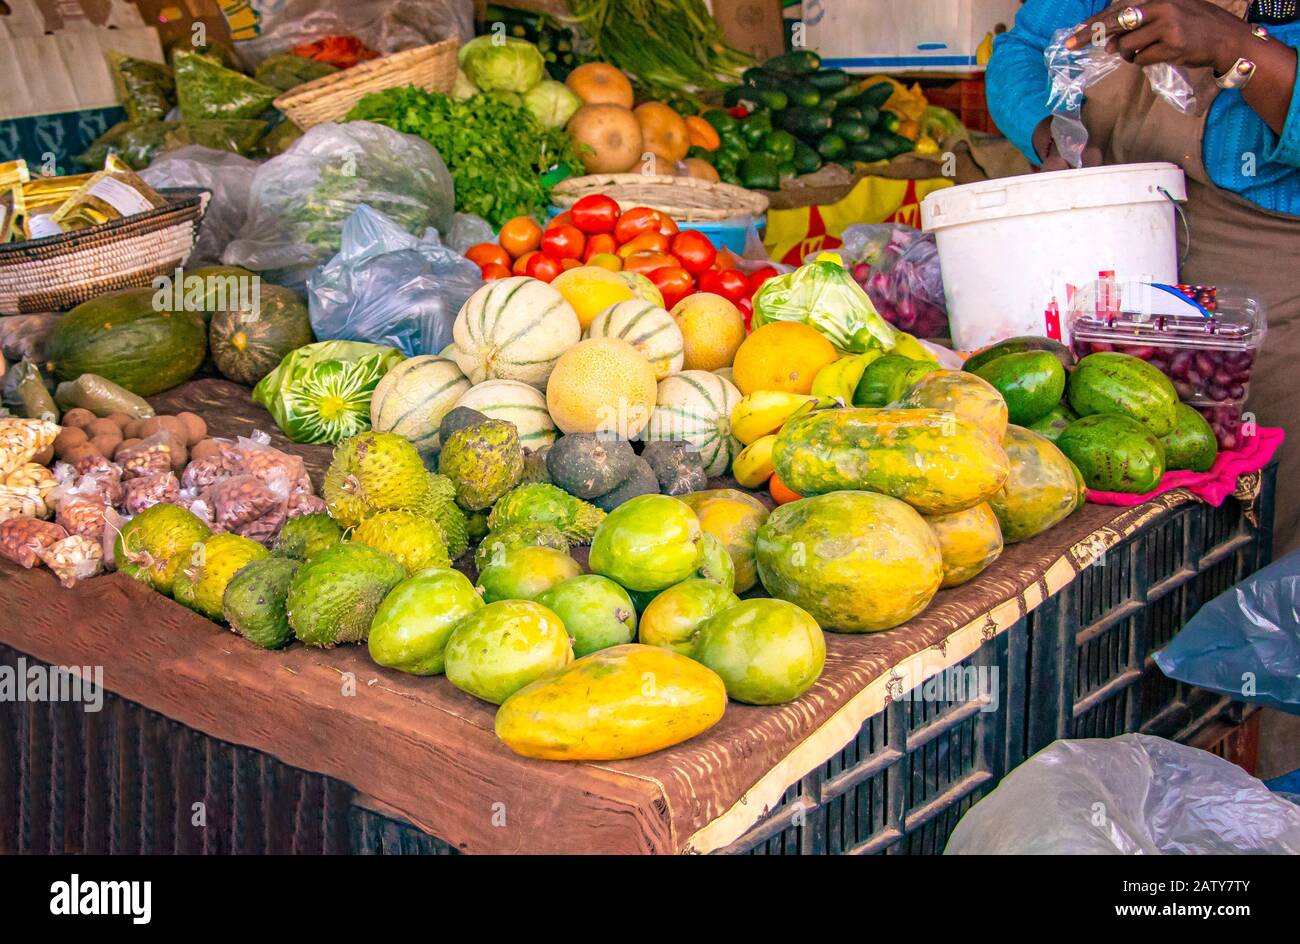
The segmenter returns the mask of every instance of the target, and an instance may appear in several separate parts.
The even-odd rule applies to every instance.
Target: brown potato
[[[66,461],[74,465],[82,459],[88,457],[99,456],[100,454],[90,442],[85,442],[67,450],[62,458]]]
[[[128,414],[120,412],[110,413],[107,418],[116,424],[120,430],[124,433],[128,425],[135,421],[133,417]]]
[[[55,454],[61,458],[65,458],[69,450],[88,442],[88,437],[83,429],[76,427],[69,426],[62,429],[54,441],[53,445]]]
[[[162,425],[162,417],[154,416],[141,422],[137,429],[134,431],[136,436],[142,439],[148,438],[154,435],[164,428]]]
[[[32,461],[45,466],[50,465],[56,455],[52,445],[46,447],[35,454]]]
[[[96,453],[109,459],[113,454],[120,441],[118,438],[109,436],[101,435],[90,439],[88,444]]]
[[[193,446],[207,436],[207,426],[205,421],[195,413],[189,412],[182,412],[175,417],[184,424],[186,431],[186,446]]]
[[[96,418],[95,414],[89,410],[77,407],[70,410],[65,413],[62,418],[62,426],[67,427],[82,428],[95,420]]]
[[[124,439],[121,443],[120,442],[114,451],[114,458],[118,454],[137,446],[142,441],[138,438]]]
[[[123,427],[123,436],[129,439],[134,438],[140,438],[140,429],[145,420],[141,419],[132,419]]]
[[[183,442],[186,441],[188,431],[184,422],[175,416],[161,416],[157,417],[160,428],[171,433]]]
[[[122,437],[122,432],[117,423],[110,419],[106,418],[93,420],[84,427],[85,434],[92,439],[98,436],[107,436],[116,437],[120,440]]]

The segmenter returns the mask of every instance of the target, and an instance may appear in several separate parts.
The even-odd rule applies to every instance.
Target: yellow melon
[[[550,283],[569,303],[577,315],[583,332],[587,331],[597,315],[609,306],[634,299],[637,295],[630,283],[618,273],[596,265],[585,265],[564,271]]]
[[[684,298],[672,309],[671,314],[681,330],[684,340],[684,369],[714,371],[731,366],[736,352],[745,339],[745,329],[743,317],[739,309],[726,298],[712,293],[695,293]]]
[[[556,424],[564,433],[587,432],[608,433],[624,439],[635,438],[647,424],[656,402],[657,386],[654,367],[631,343],[620,338],[606,337],[583,340],[571,348],[560,357],[548,382],[546,394],[548,410]]]

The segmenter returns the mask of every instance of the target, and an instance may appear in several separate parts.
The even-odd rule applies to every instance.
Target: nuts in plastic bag
[[[39,560],[39,552],[56,542],[68,536],[66,530],[56,523],[30,518],[13,518],[0,523],[0,556],[28,569],[32,568]]]
[[[116,458],[121,467],[124,480],[172,471],[176,444],[173,435],[166,431],[161,431],[143,440],[135,446],[117,451]]]
[[[179,504],[181,497],[179,483],[174,473],[169,470],[127,480],[124,484],[124,509],[133,516],[154,505],[162,503]]]
[[[225,468],[221,455],[215,455],[192,460],[188,463],[181,476],[181,485],[183,489],[200,491],[231,475]]]
[[[308,492],[295,492],[290,495],[286,505],[286,518],[293,518],[307,515],[327,512],[328,507],[324,499]]]
[[[279,488],[275,490],[254,475],[236,475],[223,480],[207,490],[203,498],[211,506],[214,531],[235,531],[261,517],[274,509],[283,507],[288,497],[287,482],[281,472]]]
[[[4,480],[5,486],[20,488],[34,488],[40,493],[43,500],[48,498],[49,494],[59,484],[50,469],[38,463],[29,462],[9,473]]]
[[[49,509],[42,498],[39,490],[34,488],[16,488],[0,484],[0,522],[22,518],[43,518],[49,515]]]
[[[47,420],[4,417],[0,419],[0,476],[7,477],[9,473],[31,461],[41,451],[52,445],[60,430],[58,425]]]
[[[40,559],[58,578],[62,586],[70,589],[80,580],[96,576],[104,571],[103,548],[97,540],[78,534],[73,534],[50,545],[39,552]]]
[[[105,518],[110,506],[102,497],[94,493],[87,495],[79,495],[65,499],[60,503],[54,520],[71,535],[78,535],[98,541],[103,535],[105,528]]]
[[[288,482],[290,492],[311,491],[311,482],[304,462],[301,457],[286,453],[270,445],[270,436],[263,431],[257,429],[251,437],[239,437],[234,443],[224,442],[220,445],[222,459],[226,469],[231,474],[248,474],[253,475],[269,485],[282,475]]]

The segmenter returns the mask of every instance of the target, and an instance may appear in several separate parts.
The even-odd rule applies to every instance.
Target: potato
[[[110,458],[121,440],[115,437],[101,435],[90,439],[88,445],[97,453],[106,458]]]
[[[135,418],[126,413],[118,412],[110,413],[107,418],[116,424],[120,430],[124,433],[128,425],[135,421]]]
[[[186,446],[192,446],[207,437],[207,424],[200,416],[192,412],[182,412],[175,417],[184,424],[186,431]]]
[[[64,427],[54,441],[53,445],[55,454],[60,458],[66,458],[68,452],[72,449],[88,442],[88,437],[83,429],[72,426]]]
[[[78,407],[67,411],[63,416],[61,424],[65,427],[83,428],[96,419],[95,414],[87,409]]]
[[[34,455],[32,461],[41,465],[49,466],[55,457],[54,449],[52,445],[46,447],[38,452]]]
[[[133,434],[142,439],[148,438],[156,434],[163,429],[161,416],[155,416],[141,422]]]
[[[184,422],[175,416],[166,415],[157,417],[160,428],[171,433],[183,443],[187,441],[188,431]]]
[[[101,436],[116,437],[119,441],[122,437],[122,432],[117,423],[110,419],[104,418],[93,420],[84,427],[85,434],[92,439]]]
[[[132,418],[123,428],[123,434],[126,439],[141,439],[140,430],[145,420]]]
[[[62,458],[66,461],[74,465],[83,458],[97,456],[101,455],[90,442],[85,442],[67,450]]]

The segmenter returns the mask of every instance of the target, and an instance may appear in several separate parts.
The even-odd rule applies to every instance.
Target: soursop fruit
[[[407,576],[402,564],[390,555],[362,543],[344,542],[329,548],[302,564],[290,585],[286,600],[287,618],[296,638],[308,645],[326,647],[363,641],[367,638],[371,621],[386,595]]]
[[[458,505],[469,512],[487,508],[518,484],[523,474],[523,454],[516,427],[511,423],[495,419],[457,430],[445,441],[439,459],[439,472],[455,482]]]
[[[280,649],[293,639],[293,631],[288,622],[286,604],[289,587],[302,564],[299,560],[281,557],[272,557],[253,561],[236,572],[227,585],[222,600],[222,613],[232,630],[260,648]]]
[[[353,436],[338,443],[324,481],[323,496],[331,515],[344,527],[354,527],[377,512],[403,508],[410,509],[420,502],[428,489],[427,472],[416,447],[401,435],[371,431]]]
[[[524,468],[520,484],[551,483],[552,481],[546,462],[546,457],[549,447],[536,450],[524,449]]]
[[[488,535],[490,529],[488,525],[489,511],[480,510],[466,515],[468,537],[471,544],[476,544]]]
[[[588,544],[605,515],[600,509],[569,494],[559,487],[548,484],[531,484],[518,487],[502,497],[494,506],[488,520],[489,527],[494,532],[509,525],[524,522],[549,524],[557,528],[571,544]]]
[[[431,567],[450,567],[450,562],[445,537],[437,521],[404,509],[379,513],[363,522],[352,531],[351,539],[389,554],[398,560],[409,574]]]
[[[410,509],[424,517],[436,521],[442,530],[450,559],[456,560],[467,551],[472,539],[469,533],[469,523],[466,515],[456,503],[456,486],[449,478],[435,473],[428,473],[428,489],[418,503]]]
[[[560,530],[548,523],[529,521],[521,521],[490,532],[481,542],[475,554],[475,566],[480,572],[498,555],[522,546],[539,546],[551,548],[569,554],[570,543]]]
[[[270,552],[258,542],[236,534],[220,533],[207,538],[178,570],[173,583],[173,596],[176,601],[214,620],[222,619],[222,601],[226,587],[237,571],[247,564],[270,556]]]
[[[165,503],[151,506],[124,524],[114,541],[114,556],[117,568],[122,572],[153,587],[164,594],[171,594],[176,573],[189,558],[193,550],[211,535],[211,529],[184,507]]]
[[[285,522],[274,543],[273,552],[278,556],[299,560],[305,560],[342,540],[343,530],[326,512],[293,517]]]

